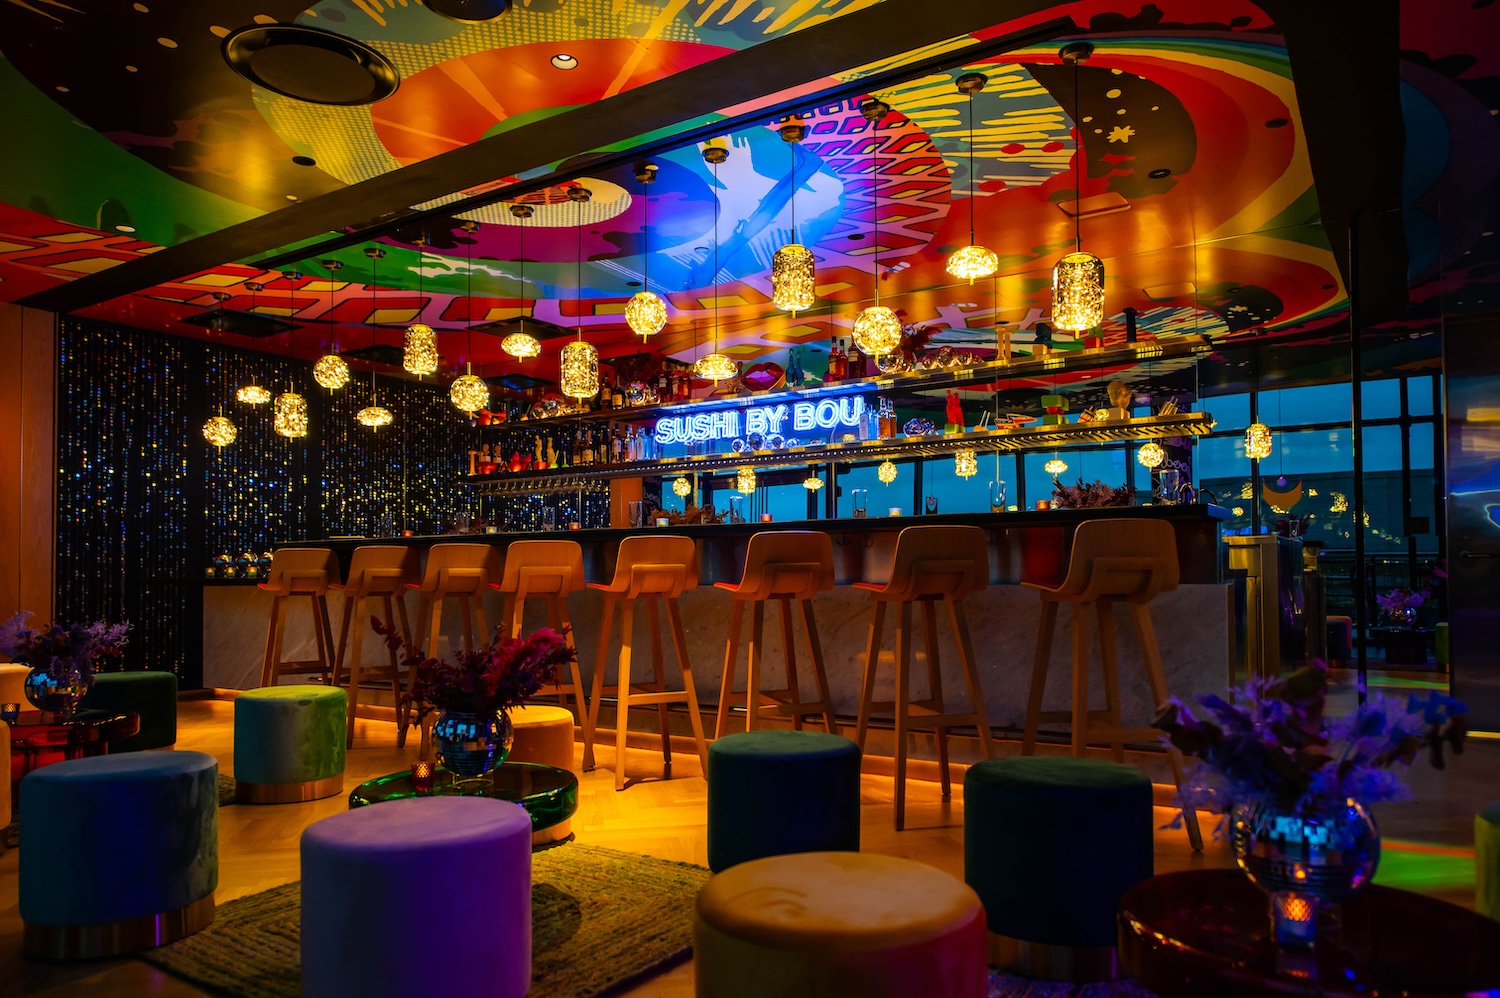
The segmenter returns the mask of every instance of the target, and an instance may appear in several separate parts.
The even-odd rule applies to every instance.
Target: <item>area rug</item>
[[[237,785],[234,777],[218,772],[217,779],[218,803],[220,807],[231,805],[237,803]]]
[[[570,998],[605,994],[683,960],[690,953],[692,904],[697,892],[710,876],[708,869],[592,846],[573,844],[533,854],[533,983],[528,998]],[[292,883],[219,905],[211,927],[177,943],[139,954],[139,958],[215,994],[237,998],[286,998],[300,995],[300,883]]]
[[[1154,993],[1131,981],[1122,981],[1088,984],[1074,984],[1033,979],[1012,975],[999,971],[993,971],[990,977],[989,998],[1156,998]]]

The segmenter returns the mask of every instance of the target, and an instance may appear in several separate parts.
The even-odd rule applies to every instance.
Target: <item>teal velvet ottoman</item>
[[[1121,897],[1130,886],[1153,875],[1152,783],[1139,769],[1101,760],[1045,757],[1021,757],[985,761],[968,769],[964,785],[964,838],[965,880],[979,895],[986,909],[992,964],[1029,976],[1076,981],[1112,979],[1115,975],[1116,913]]]
[[[1494,803],[1479,811],[1475,819],[1475,858],[1476,894],[1475,911],[1495,920],[1500,920],[1500,803]]]
[[[79,707],[118,714],[135,713],[140,717],[140,729],[136,735],[109,743],[110,753],[169,747],[175,744],[177,736],[177,677],[169,671],[128,671],[115,673],[99,673],[94,676],[90,690],[83,698]]]
[[[716,872],[750,860],[786,854],[821,851],[859,851],[860,839],[859,795],[861,754],[857,745],[843,736],[808,731],[764,730],[723,736],[710,743],[708,757],[708,855],[710,868]]]
[[[196,932],[212,922],[218,874],[218,811],[217,762],[204,753],[180,751],[96,756],[49,765],[29,773],[20,784],[21,812],[25,827],[25,843],[19,851],[19,896],[26,955],[45,960],[107,957],[160,946]]]
[[[239,801],[266,804],[301,802],[329,797],[342,792],[345,760],[346,693],[343,689],[308,684],[265,687],[241,692],[234,702],[234,768]]]

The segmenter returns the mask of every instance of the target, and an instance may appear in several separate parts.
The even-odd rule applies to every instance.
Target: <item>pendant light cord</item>
[[[581,342],[581,316],[582,278],[581,274],[582,264],[582,239],[581,200],[575,200],[575,223],[577,234],[576,291],[576,301],[577,315],[575,321],[575,325],[578,341]]]
[[[467,325],[466,336],[467,340],[466,373],[472,373],[472,316],[473,306],[472,283],[473,274],[472,261],[472,252],[475,230],[466,230],[468,234],[468,239],[466,243],[466,275],[467,281],[466,298],[466,319]]]
[[[1084,153],[1082,119],[1081,121],[1080,66],[1081,60],[1073,59],[1075,93],[1074,124],[1076,132],[1075,141],[1075,252],[1081,252],[1081,217],[1082,186],[1081,173]]]
[[[880,299],[880,287],[879,256],[880,248],[878,176],[878,161],[877,152],[879,143],[878,130],[880,119],[871,122],[872,129],[871,168],[872,223],[874,244],[874,304],[878,307]],[[971,244],[972,242],[972,220],[971,222]],[[972,219],[972,202],[971,204],[971,221]]]
[[[713,352],[718,353],[719,311],[719,297],[717,293],[717,277],[719,270],[719,220],[721,201],[718,173],[718,162],[711,163],[715,188],[713,270],[710,279],[710,285],[713,290]],[[795,188],[792,195],[793,206],[793,241],[796,242],[795,221]],[[795,174],[795,161],[793,173]]]
[[[643,258],[642,262],[644,291],[650,293],[649,268],[649,260],[650,256],[649,247],[649,185],[642,180],[643,222]]]
[[[792,243],[799,243],[796,216],[796,192],[798,187],[797,172],[796,142],[788,142],[792,163],[790,179],[791,187],[790,201],[791,205]],[[717,183],[717,170],[715,164],[715,178]],[[717,213],[716,220],[717,225]]]
[[[974,162],[973,148],[974,142],[974,94],[972,90],[968,95],[969,100],[968,115],[968,171],[970,230],[970,246],[975,245],[975,183],[973,162]]]

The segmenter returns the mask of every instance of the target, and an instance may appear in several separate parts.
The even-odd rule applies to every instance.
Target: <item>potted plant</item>
[[[557,668],[572,663],[575,653],[564,634],[544,627],[522,639],[502,638],[498,627],[486,647],[459,654],[453,663],[428,656],[421,649],[402,641],[394,626],[372,618],[371,625],[390,647],[403,650],[403,663],[410,669],[410,683],[401,698],[401,708],[414,710],[419,725],[433,709],[439,712],[431,728],[438,762],[459,778],[476,779],[503,762],[510,750],[513,734],[509,713],[555,679]]]
[[[1425,747],[1435,768],[1444,767],[1444,745],[1460,753],[1466,728],[1464,705],[1434,692],[1425,699],[1410,696],[1403,707],[1377,695],[1345,717],[1326,716],[1327,669],[1316,662],[1279,681],[1253,681],[1225,698],[1215,695],[1200,696],[1194,709],[1173,698],[1154,722],[1170,744],[1199,762],[1184,778],[1179,793],[1180,804],[1221,813],[1239,866],[1269,895],[1274,938],[1280,944],[1309,945],[1314,939],[1318,906],[1342,902],[1370,882],[1381,855],[1379,833],[1367,807],[1408,795],[1393,767],[1409,765]]]
[[[102,621],[63,625],[55,622],[43,630],[27,627],[31,614],[23,610],[0,626],[0,655],[30,667],[24,688],[28,700],[38,709],[65,721],[71,719],[79,701],[91,686],[93,675],[102,659],[121,656],[131,626],[129,622],[114,624]]]
[[[1376,597],[1377,603],[1390,618],[1395,626],[1411,629],[1416,625],[1416,612],[1425,602],[1431,594],[1426,590],[1414,590],[1410,588],[1402,587]]]

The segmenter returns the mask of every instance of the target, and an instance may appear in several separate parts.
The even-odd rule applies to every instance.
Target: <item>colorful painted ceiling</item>
[[[673,82],[784,47],[794,36],[850,39],[900,3],[940,20],[951,7],[891,0],[519,0],[496,20],[470,26],[409,0],[188,4],[13,0],[0,4],[0,92],[17,149],[0,170],[0,299],[38,304],[77,301],[79,315],[301,356],[400,342],[403,326],[419,319],[437,328],[445,370],[555,378],[557,340],[524,365],[501,354],[498,337],[469,327],[525,317],[579,332],[611,358],[642,350],[621,316],[628,297],[647,285],[669,301],[670,323],[649,347],[689,361],[713,343],[748,364],[843,338],[876,292],[910,324],[938,327],[937,341],[988,351],[1002,322],[1023,351],[1049,313],[1051,264],[1077,241],[1106,261],[1110,340],[1123,336],[1123,308],[1136,308],[1145,335],[1281,336],[1330,326],[1343,316],[1345,281],[1322,214],[1304,110],[1311,82],[1296,77],[1285,25],[1246,0],[1017,4],[1015,18],[842,67],[810,80],[767,81],[745,71],[743,92],[711,114],[684,113],[671,127],[618,130],[635,139],[529,156],[529,136],[636,91],[689,105]],[[1483,102],[1489,66],[1452,64],[1463,44],[1425,22],[1402,30],[1422,37],[1430,55],[1403,61],[1402,115],[1481,140],[1407,150],[1407,189],[1493,184],[1497,121]],[[320,27],[369,45],[400,73],[399,89],[375,104],[339,106],[297,100],[247,82],[224,62],[224,38],[252,25]],[[396,178],[435,175],[474,147],[499,150],[522,167],[414,204],[349,198]],[[818,305],[793,317],[770,304],[770,256],[795,234],[818,257]],[[290,333],[259,341],[183,322],[215,308],[286,319]],[[971,212],[976,239],[1000,254],[1000,274],[970,286],[946,275],[945,256],[969,241]],[[132,275],[159,252],[197,264],[97,301],[87,292],[101,274]],[[1439,226],[1414,236],[1412,266],[1455,253],[1464,236]],[[312,218],[306,238],[247,246],[234,233]],[[643,189],[627,156],[589,164],[650,142],[658,180]],[[810,132],[802,144],[783,143],[775,127],[785,109],[800,113]],[[1057,53],[1075,39],[1091,41],[1096,53],[1075,72]],[[716,171],[702,159],[702,138],[725,138],[731,155]],[[858,111],[867,95],[886,101],[893,111],[874,127]],[[1495,27],[1495,13],[1465,8],[1468,38]],[[989,78],[971,106],[954,81],[972,70]],[[516,199],[535,207],[524,224],[507,210]],[[333,200],[359,209],[322,220]],[[583,206],[566,196],[574,184],[592,192]]]

